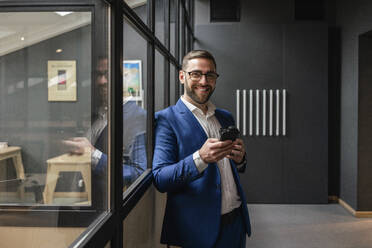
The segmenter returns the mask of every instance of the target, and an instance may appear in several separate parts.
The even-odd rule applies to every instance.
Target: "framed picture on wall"
[[[131,97],[132,100],[141,101],[143,102],[143,98],[142,77],[142,71],[141,60],[124,60],[123,65],[123,98],[125,99],[129,97]]]
[[[49,60],[48,63],[48,101],[77,101],[77,92],[76,71],[76,61],[74,60],[69,61],[65,60]]]

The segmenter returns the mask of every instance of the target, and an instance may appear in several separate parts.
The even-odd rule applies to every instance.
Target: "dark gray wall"
[[[372,209],[372,179],[371,181],[372,169],[371,165],[372,159],[372,100],[372,86],[371,82],[372,78],[372,30],[369,33],[359,36],[359,90],[358,97],[359,95],[358,128],[358,210],[364,211],[368,211]]]
[[[209,0],[196,1],[195,12],[195,34],[197,38],[194,48],[202,48],[210,51],[215,55],[217,62],[217,70],[221,75],[217,83],[217,88],[212,99],[217,106],[228,109],[235,115],[235,89],[288,89],[288,136],[279,138],[269,137],[244,137],[248,155],[248,169],[245,174],[241,175],[242,182],[249,202],[266,203],[326,203],[328,199],[327,178],[328,141],[327,136],[328,115],[327,102],[328,87],[327,80],[327,25],[323,23],[293,22],[293,1],[241,1],[241,21],[237,23],[209,23]]]
[[[337,8],[336,23],[341,29],[341,121],[341,168],[340,197],[349,204],[356,210],[361,210],[362,205],[359,204],[358,198],[364,195],[358,196],[358,189],[361,185],[358,176],[364,171],[358,171],[359,166],[358,163],[358,80],[359,74],[358,59],[358,36],[372,30],[372,2],[359,0],[355,1],[345,1],[338,1]],[[372,207],[372,204],[369,204],[369,211]],[[365,209],[365,204],[362,208]]]
[[[300,23],[296,24],[286,25],[285,29],[283,69],[284,88],[288,90],[289,97],[288,104],[288,137],[284,140],[283,161],[284,173],[283,173],[286,196],[286,201],[292,203],[304,202],[313,203],[326,203],[328,199],[328,110],[328,67],[327,52],[328,44],[327,40],[328,34],[328,26],[321,23]]]

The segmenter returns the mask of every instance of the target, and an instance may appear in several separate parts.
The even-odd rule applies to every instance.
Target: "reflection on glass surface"
[[[179,80],[176,80],[176,75],[178,75],[178,71],[177,71],[175,66],[172,64],[170,64],[170,105],[175,105],[177,100],[176,98],[177,94],[176,91],[176,84],[180,83],[179,82]]]
[[[164,84],[165,86],[164,77],[164,66],[165,60],[162,54],[155,50],[155,100],[155,112],[161,110],[165,108],[164,103]]]
[[[147,168],[146,146],[147,142],[146,131],[146,123],[147,113],[145,109],[145,100],[147,57],[147,43],[125,19],[124,22],[124,45],[123,82],[123,168],[124,190],[128,188]]]
[[[183,31],[184,30],[186,29],[186,24],[187,23],[183,22],[184,14],[184,10],[181,6],[180,10],[179,21],[179,61],[182,61],[183,57],[186,53],[185,52],[185,47],[183,43],[184,36]]]
[[[31,206],[20,215],[9,213],[3,210],[2,221],[18,225],[31,220],[35,226],[44,225],[49,227],[37,228],[4,227],[0,230],[1,246],[12,247],[68,247],[86,228],[56,228],[65,220],[60,211],[50,211],[47,218],[38,218],[32,209],[42,206],[73,206],[76,212],[82,207],[98,210],[90,213],[99,214],[107,209],[107,148],[108,144],[107,127],[108,61],[107,38],[107,7],[95,12],[100,21],[95,27],[101,38],[96,39],[97,49],[92,48],[92,14],[88,12],[0,12],[0,205],[4,210],[11,206]],[[8,237],[9,229],[14,233]],[[92,55],[93,50],[98,54]]]
[[[164,39],[165,37],[164,33],[165,27],[165,22],[164,9],[165,5],[164,0],[159,0],[155,1],[155,35],[159,40],[160,42],[164,43]]]
[[[175,55],[175,46],[179,44],[175,44],[176,26],[176,2],[175,0],[171,0],[170,3],[170,51],[172,55]]]
[[[147,0],[124,0],[124,1],[129,7],[133,9],[135,13],[136,13],[145,24],[147,24]]]
[[[95,77],[92,81],[91,12],[18,12],[14,13],[0,13],[0,142],[5,142],[0,149],[0,205],[47,205],[70,206],[92,206],[97,201],[103,209],[104,203],[105,188],[107,165],[107,136],[103,137],[107,132],[107,57],[97,60]],[[96,197],[96,188],[100,188],[100,198]],[[102,185],[92,187],[92,184]]]

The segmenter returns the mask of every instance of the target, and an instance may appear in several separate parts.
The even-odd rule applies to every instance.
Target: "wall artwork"
[[[74,60],[66,61],[68,60],[52,60],[48,62],[48,101],[77,101],[77,92],[76,71],[76,61]]]
[[[141,60],[124,60],[123,65],[123,72],[124,70],[123,77],[123,98],[126,98],[130,96],[134,98],[131,99],[138,101],[143,101],[142,79],[142,75]]]

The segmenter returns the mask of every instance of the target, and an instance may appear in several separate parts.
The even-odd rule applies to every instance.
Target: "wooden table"
[[[21,151],[21,147],[16,146],[12,146],[4,148],[0,149],[0,162],[4,161],[8,159],[12,159],[14,167],[15,167],[17,179],[25,180],[24,167],[22,162]],[[22,184],[21,185],[18,191],[22,200],[23,196],[24,198],[24,188]]]
[[[56,157],[47,160],[47,172],[45,186],[43,194],[44,204],[52,204],[54,196],[58,194],[59,195],[65,197],[78,197],[82,195],[81,193],[87,194],[88,201],[87,205],[91,204],[91,152],[87,152],[82,155],[63,154],[63,155]],[[61,172],[81,172],[85,185],[86,192],[56,192],[55,191],[56,186],[60,171]]]

